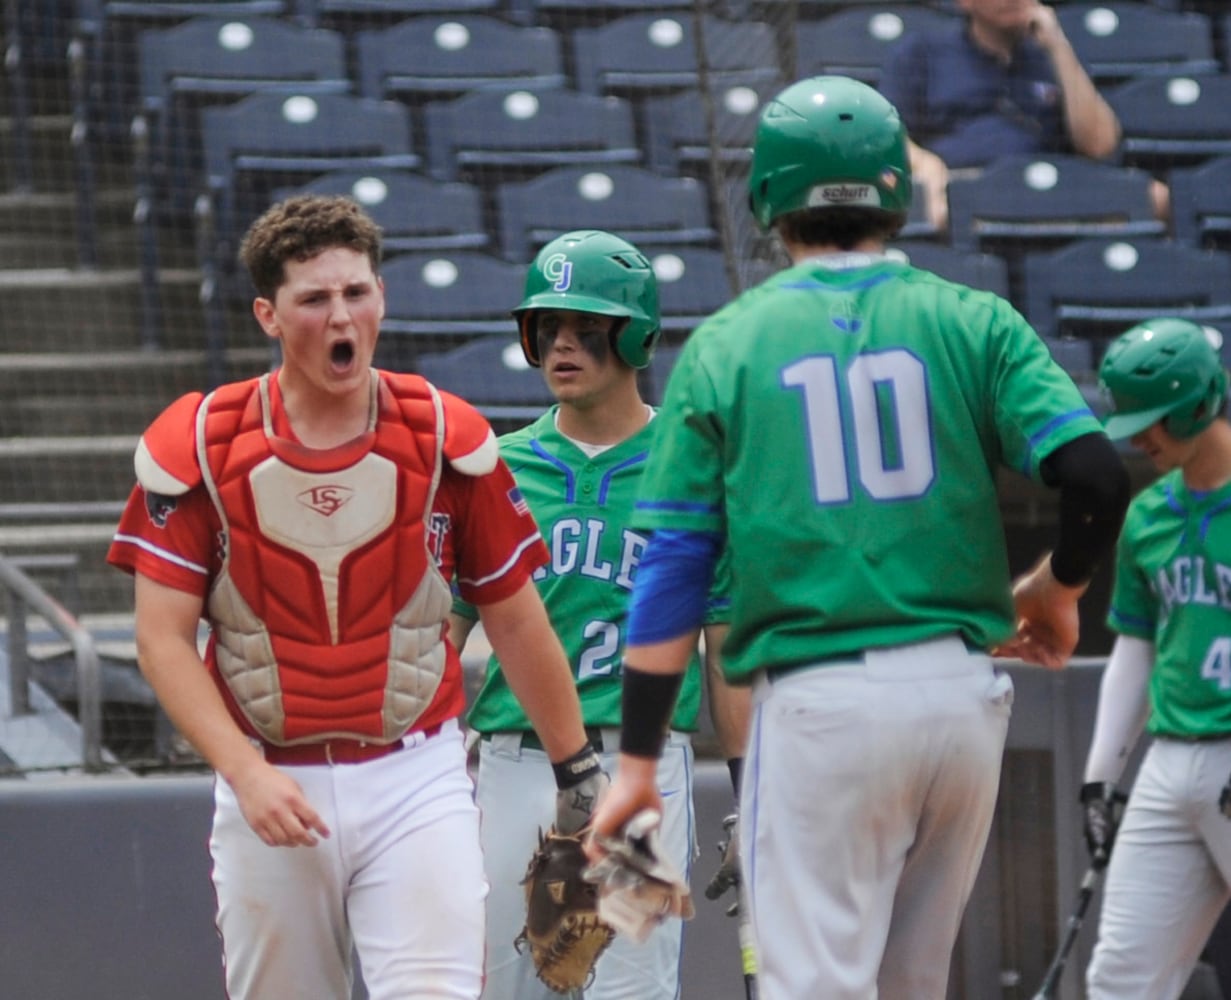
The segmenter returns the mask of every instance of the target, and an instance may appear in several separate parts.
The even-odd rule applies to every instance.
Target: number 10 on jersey
[[[897,349],[855,356],[841,373],[833,355],[808,356],[787,366],[780,375],[783,387],[801,393],[814,494],[817,504],[838,504],[850,501],[852,494],[850,471],[853,464],[859,483],[869,496],[877,500],[913,499],[925,493],[935,478],[935,464],[926,376],[922,362],[907,350]],[[848,455],[848,439],[854,441],[854,456]]]

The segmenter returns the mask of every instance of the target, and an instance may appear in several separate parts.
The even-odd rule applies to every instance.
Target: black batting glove
[[[1102,870],[1108,863],[1127,799],[1112,782],[1087,782],[1081,787],[1080,798],[1084,815],[1084,834],[1092,868]]]
[[[1219,798],[1219,806],[1222,813],[1226,818],[1231,819],[1231,776],[1229,776],[1221,791]]]
[[[581,750],[566,760],[552,765],[557,786],[555,831],[566,835],[578,832],[588,824],[598,800],[611,781],[601,767],[601,758],[588,740]]]
[[[738,814],[733,813],[723,818],[723,838],[717,845],[721,858],[720,866],[710,880],[705,889],[705,896],[711,900],[717,900],[729,890],[741,884],[741,873],[738,856],[739,845],[738,832]],[[738,915],[739,904],[738,899],[727,910],[728,917]]]

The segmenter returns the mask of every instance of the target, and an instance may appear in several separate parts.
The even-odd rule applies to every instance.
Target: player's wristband
[[[602,770],[600,757],[591,743],[587,741],[577,753],[563,761],[551,764],[558,789],[563,791],[576,786]]]
[[[742,769],[744,761],[744,757],[733,757],[726,760],[735,797],[738,803],[740,792],[742,773]]]
[[[658,674],[638,670],[626,664],[623,671],[621,752],[640,757],[658,758],[661,753],[683,678],[683,673]]]

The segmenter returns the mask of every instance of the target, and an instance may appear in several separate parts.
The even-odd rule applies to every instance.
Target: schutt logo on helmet
[[[825,184],[814,187],[808,195],[808,207],[864,205],[874,207],[880,207],[880,198],[875,186],[870,184],[860,184],[841,183],[837,184]]]

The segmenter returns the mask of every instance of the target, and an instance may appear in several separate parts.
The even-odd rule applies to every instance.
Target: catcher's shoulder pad
[[[437,389],[441,398],[445,416],[444,454],[451,466],[466,475],[481,476],[492,472],[497,466],[499,452],[495,434],[485,417],[472,405],[456,395]]]
[[[171,496],[180,496],[200,484],[202,477],[197,458],[196,439],[197,414],[204,397],[204,393],[194,392],[182,396],[167,407],[147,428],[140,438],[134,457],[134,468],[138,482],[148,492]]]

